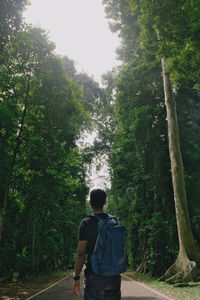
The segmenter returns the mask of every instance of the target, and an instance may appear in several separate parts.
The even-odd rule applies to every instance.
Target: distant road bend
[[[158,292],[123,275],[122,278],[122,300],[175,300]],[[64,278],[47,288],[26,299],[27,300],[33,299],[34,300],[83,300],[83,296],[77,298],[73,293],[72,287],[73,283],[72,274]]]

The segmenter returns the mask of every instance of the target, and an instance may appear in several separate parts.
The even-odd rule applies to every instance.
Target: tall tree
[[[189,215],[184,176],[182,156],[180,146],[180,140],[177,117],[176,106],[171,83],[169,76],[166,70],[165,61],[162,57],[162,64],[164,87],[166,108],[167,110],[168,130],[169,144],[169,149],[172,171],[172,178],[174,193],[174,197],[178,232],[179,242],[179,253],[178,257],[173,265],[169,269],[162,278],[168,280],[168,282],[179,281],[189,281],[194,278],[195,278],[196,274],[195,275],[196,270],[200,265],[200,254],[199,252],[193,236]]]
[[[170,79],[170,75],[166,69],[166,58],[175,56],[177,51],[181,51],[187,47],[187,42],[191,44],[191,39],[189,35],[191,34],[193,39],[197,39],[198,31],[196,25],[190,30],[191,22],[197,22],[196,14],[200,14],[200,9],[199,11],[195,9],[191,15],[191,9],[195,8],[187,1],[178,4],[174,2],[163,1],[158,8],[153,1],[149,9],[149,3],[146,1],[141,1],[139,7],[142,11],[140,20],[147,21],[141,25],[141,35],[143,34],[147,37],[151,30],[154,36],[155,43],[158,47],[157,55],[163,56],[162,63],[164,87],[165,101],[166,105],[168,126],[169,148],[170,157],[172,169],[172,180],[174,192],[174,196],[179,242],[179,254],[175,263],[165,274],[163,278],[169,281],[187,281],[191,279],[195,272],[194,270],[200,265],[200,256],[192,232],[190,223],[184,179],[182,158],[179,139],[180,141],[178,126],[175,99],[174,101],[173,91]],[[182,26],[187,18],[187,21],[183,28]],[[165,14],[164,23],[162,18]],[[132,1],[129,5],[134,5]],[[150,21],[153,24],[150,26]]]
[[[11,43],[7,45],[7,54],[11,52],[11,56],[9,54],[1,67],[2,71],[2,91],[1,89],[2,99],[9,101],[15,100],[16,104],[13,109],[19,112],[18,119],[15,119],[15,124],[17,127],[12,129],[15,133],[15,143],[10,156],[8,160],[7,170],[4,174],[5,181],[4,186],[2,200],[2,209],[0,215],[0,242],[2,238],[3,226],[9,194],[11,179],[13,171],[15,164],[17,154],[18,154],[20,145],[22,141],[22,137],[29,101],[30,82],[32,77],[37,73],[38,68],[42,61],[40,55],[41,51],[45,54],[51,51],[52,47],[49,47],[49,49],[43,49],[41,43],[39,48],[33,46],[32,50],[26,46],[24,36],[28,36],[28,33],[22,32],[16,37],[18,38],[13,38],[14,48]],[[32,31],[27,39],[29,41],[33,38],[39,41],[39,31],[33,29]],[[20,105],[24,108],[21,111],[21,118],[20,115],[20,111],[17,106]],[[24,89],[24,96],[22,101],[21,93]],[[16,65],[15,60],[16,56],[18,56],[18,62]],[[33,49],[35,50],[31,60],[30,59]],[[12,92],[10,92],[10,88],[14,88]],[[4,125],[2,123],[2,128]]]
[[[174,127],[170,124],[175,124],[177,119],[172,89],[169,75],[166,71],[165,61],[177,61],[176,57],[183,53],[187,52],[187,48],[190,52],[192,46],[193,52],[198,48],[196,43],[199,32],[199,25],[198,21],[200,10],[194,5],[193,1],[182,1],[178,3],[175,1],[164,1],[160,2],[154,1],[127,1],[119,0],[114,7],[114,1],[105,0],[108,16],[113,18],[115,22],[113,29],[119,29],[122,37],[125,41],[125,45],[126,55],[124,60],[126,60],[130,53],[130,44],[133,45],[133,58],[142,54],[143,59],[149,61],[154,58],[162,59],[165,99],[167,110],[167,114],[170,150],[170,156],[171,160],[175,203],[179,207],[176,212],[179,236],[180,251],[176,262],[164,278],[170,277],[169,281],[184,280],[189,280],[193,274],[193,268],[199,265],[199,255],[192,233],[188,213],[186,193],[183,198],[181,193],[176,191],[179,185],[179,190],[185,191],[185,187],[181,157],[179,142],[179,136],[177,123]],[[180,222],[184,222],[187,232],[189,241],[187,243],[187,235],[180,228]],[[180,206],[185,219],[184,221],[180,219]],[[134,28],[132,35],[130,33],[131,21]],[[197,77],[194,86],[199,85]],[[127,35],[132,36],[128,42]],[[199,58],[198,50],[195,57]],[[175,65],[171,69],[176,70]],[[174,116],[173,122],[171,116]],[[171,76],[173,79],[173,71]],[[174,141],[178,142],[175,145]],[[173,141],[173,148],[171,141]]]
[[[83,124],[87,122],[87,114],[79,100],[82,96],[82,88],[67,77],[62,59],[53,53],[54,45],[49,41],[43,30],[36,28],[28,28],[15,36],[4,48],[5,57],[1,66],[0,103],[1,129],[0,134],[1,150],[0,175],[1,182],[0,189],[1,200],[2,240],[0,256],[0,266],[2,271],[9,279],[13,276],[12,272],[17,272],[21,277],[33,272],[71,266],[73,262],[73,252],[75,247],[76,231],[79,221],[84,213],[87,188],[85,181],[85,170],[82,156],[76,144]]]

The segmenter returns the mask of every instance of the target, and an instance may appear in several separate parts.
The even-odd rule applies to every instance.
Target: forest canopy
[[[8,279],[24,277],[33,273],[62,268],[69,268],[73,266],[77,237],[78,224],[85,213],[85,204],[88,191],[83,153],[78,148],[77,141],[83,130],[90,127],[91,121],[89,108],[92,97],[86,96],[86,86],[91,79],[85,74],[85,82],[80,78],[78,83],[77,76],[73,61],[66,57],[60,57],[55,52],[55,45],[49,41],[47,34],[44,30],[27,25],[21,22],[21,14],[28,1],[19,1],[18,6],[15,1],[2,1],[0,11],[4,12],[1,25],[0,80],[0,174],[0,247],[0,263],[1,275]]]
[[[119,35],[122,44],[116,53],[122,65],[102,75],[103,88],[86,73],[78,73],[72,60],[66,56],[62,57],[56,54],[54,44],[50,41],[46,32],[42,29],[25,24],[22,19],[23,11],[30,1],[18,0],[1,1],[0,8],[1,21],[0,26],[0,270],[6,279],[23,278],[31,274],[50,270],[71,268],[74,263],[78,224],[83,217],[90,213],[86,201],[88,192],[87,171],[96,157],[99,167],[104,164],[104,158],[107,156],[112,187],[107,190],[108,200],[106,210],[115,215],[127,229],[127,251],[129,266],[135,270],[157,276],[165,274],[164,279],[174,281],[186,281],[198,278],[200,261],[200,203],[199,199],[200,189],[200,48],[200,8],[197,1],[185,0],[181,1],[113,0],[103,0],[106,14],[110,21],[110,29]],[[94,131],[98,133],[93,145],[80,150],[77,142],[84,132]],[[173,160],[177,151],[180,161]]]

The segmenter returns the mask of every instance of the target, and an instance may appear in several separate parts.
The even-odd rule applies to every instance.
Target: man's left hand
[[[74,283],[73,287],[74,293],[74,295],[79,296],[80,296],[80,292],[81,288],[80,285],[80,280],[75,280]]]

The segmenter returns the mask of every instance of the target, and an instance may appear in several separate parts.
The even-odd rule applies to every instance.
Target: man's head
[[[105,191],[104,191],[100,189],[95,189],[90,192],[90,202],[91,206],[94,210],[96,210],[94,209],[99,210],[103,209],[104,204],[105,206],[106,200],[106,195]]]

